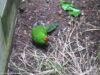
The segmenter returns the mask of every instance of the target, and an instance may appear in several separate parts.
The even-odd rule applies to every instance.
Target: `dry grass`
[[[50,44],[47,52],[44,52],[40,49],[32,45],[32,43],[30,43],[30,41],[26,43],[22,53],[14,55],[17,56],[18,63],[13,62],[10,58],[10,62],[9,67],[13,67],[14,70],[15,68],[15,73],[18,73],[20,75],[99,75],[98,73],[98,69],[96,59],[96,50],[93,48],[92,47],[95,43],[90,40],[89,41],[89,37],[85,35],[86,32],[98,30],[96,26],[90,24],[85,22],[85,20],[84,16],[80,18],[80,21],[75,20],[73,17],[69,17],[70,20],[69,23],[70,26],[61,30],[58,31],[58,35],[56,36],[50,36],[53,38],[53,42],[48,43]],[[73,21],[75,22],[73,25]],[[83,37],[84,35],[84,39]],[[9,74],[9,71],[8,72]]]

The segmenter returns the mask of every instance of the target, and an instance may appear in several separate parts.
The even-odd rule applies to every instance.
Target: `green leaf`
[[[69,11],[69,14],[75,16],[77,16],[81,14],[79,9],[73,8],[72,11]]]
[[[64,9],[62,10],[71,10],[71,6],[72,8],[73,6],[70,2],[66,2],[64,1],[60,3],[62,8]]]
[[[80,10],[73,6],[72,3],[63,1],[63,2],[60,3],[62,8],[64,9],[62,10],[66,10],[70,12],[69,13],[70,15],[77,16],[81,14]]]

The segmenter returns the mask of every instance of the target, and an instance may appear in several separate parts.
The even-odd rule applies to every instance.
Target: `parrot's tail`
[[[51,24],[53,25],[49,25],[48,28],[47,32],[50,33],[56,29],[60,24]]]

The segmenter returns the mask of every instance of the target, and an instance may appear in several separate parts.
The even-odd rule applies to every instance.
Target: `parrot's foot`
[[[36,47],[42,49],[40,50],[44,50],[48,48],[49,44],[49,43],[42,44],[38,44],[33,41],[32,40],[32,44],[36,46]]]

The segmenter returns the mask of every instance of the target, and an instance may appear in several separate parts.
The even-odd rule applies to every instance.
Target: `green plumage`
[[[58,24],[49,25],[48,27],[41,24],[41,25],[34,26],[32,30],[32,39],[35,43],[40,44],[46,44],[47,43],[46,38],[48,37],[48,33],[53,31],[53,30],[57,28]]]
[[[32,38],[35,43],[40,44],[45,44],[46,43],[45,39],[47,36],[47,27],[46,27],[42,25],[37,25],[39,26],[34,26],[32,30]]]

